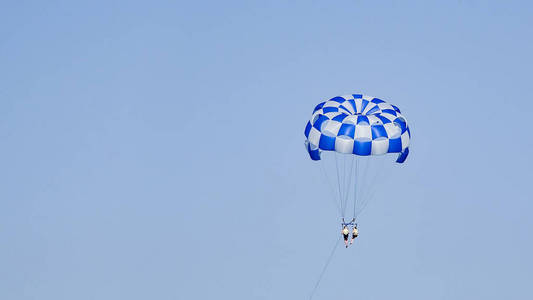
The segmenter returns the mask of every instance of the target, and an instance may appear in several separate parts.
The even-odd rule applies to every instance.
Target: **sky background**
[[[216,299],[307,299],[339,233],[339,218],[317,164],[310,160],[304,148],[304,127],[315,105],[334,96],[359,92],[381,98],[400,107],[409,122],[412,134],[411,153],[405,164],[384,166],[391,180],[381,186],[359,221],[361,234],[354,248],[338,249],[313,299],[532,299],[533,270],[532,133],[533,5],[528,1],[342,1],[42,1],[1,1],[0,15],[0,298],[13,300]]]

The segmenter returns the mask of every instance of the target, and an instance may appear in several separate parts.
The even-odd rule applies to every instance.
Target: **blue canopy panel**
[[[380,155],[391,153],[399,153],[396,162],[403,163],[409,154],[410,132],[407,122],[398,108],[380,99],[358,94],[335,97],[316,106],[304,132],[306,148],[312,160],[320,160],[321,151],[334,151],[339,153],[361,155],[359,156]]]

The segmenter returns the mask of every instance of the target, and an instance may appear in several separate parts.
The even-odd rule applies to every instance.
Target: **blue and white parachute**
[[[409,154],[410,131],[405,118],[401,114],[399,108],[380,99],[359,94],[335,97],[316,106],[310,120],[305,127],[306,146],[311,158],[319,161],[321,151],[334,151],[339,153],[361,155],[359,156],[378,155],[389,153],[400,153],[396,162],[403,163]]]
[[[401,113],[399,108],[380,99],[359,94],[335,97],[316,106],[305,128],[305,142],[306,148],[312,160],[321,161],[321,168],[324,172],[324,177],[330,186],[333,194],[333,199],[342,217],[348,217],[347,207],[353,205],[353,219],[357,217],[376,193],[383,192],[377,187],[384,186],[387,175],[391,173],[384,161],[390,161],[389,153],[399,153],[396,163],[404,163],[409,153],[409,147],[411,135],[406,119]]]

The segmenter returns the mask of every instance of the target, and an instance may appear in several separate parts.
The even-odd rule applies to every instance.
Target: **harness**
[[[342,227],[347,226],[355,226],[353,227],[357,228],[357,223],[355,223],[355,219],[351,219],[353,220],[349,222],[345,222],[343,217],[341,224]]]

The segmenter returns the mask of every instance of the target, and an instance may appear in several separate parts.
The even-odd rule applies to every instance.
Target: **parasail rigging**
[[[341,218],[356,220],[359,215],[365,208],[372,197],[373,187],[380,176],[379,171],[385,160],[378,158],[387,153],[399,153],[396,163],[404,163],[409,153],[410,131],[405,118],[399,108],[380,99],[360,94],[354,94],[336,97],[319,104],[314,108],[312,115],[305,128],[305,145],[311,159],[315,161],[320,161],[322,171],[333,196],[331,197]]]
[[[310,157],[314,161],[318,161],[325,181],[330,190],[332,200],[342,221],[341,226],[346,249],[358,235],[357,219],[367,206],[382,182],[384,176],[382,172],[385,163],[390,162],[390,153],[397,153],[396,163],[404,163],[409,153],[409,146],[411,135],[406,119],[402,114],[399,108],[380,99],[360,94],[353,94],[333,98],[317,105],[305,127],[305,146]],[[311,299],[334,254],[340,239],[338,239],[310,295]],[[348,240],[351,231],[352,237],[348,245]]]

